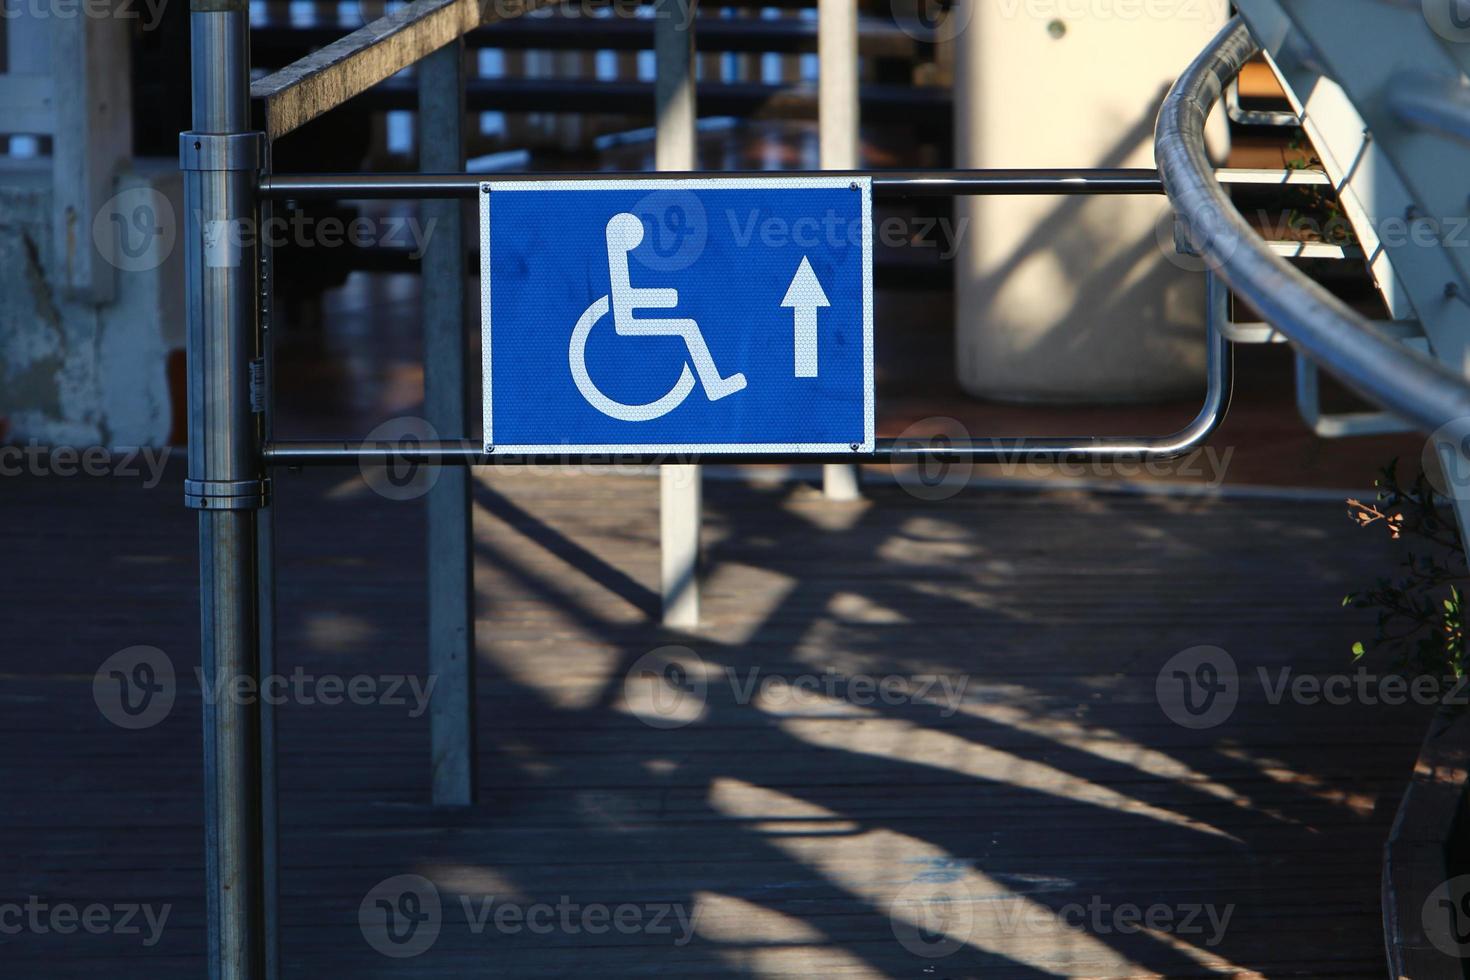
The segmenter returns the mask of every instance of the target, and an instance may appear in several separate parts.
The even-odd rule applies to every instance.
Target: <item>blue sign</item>
[[[862,453],[873,449],[871,186],[869,178],[769,177],[485,182],[480,189],[485,452],[495,454],[582,452],[722,453]]]

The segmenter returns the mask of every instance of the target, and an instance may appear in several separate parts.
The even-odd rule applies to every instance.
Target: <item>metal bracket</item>
[[[1231,317],[1229,288],[1212,268],[1205,271],[1207,294],[1207,314],[1213,329],[1233,344],[1264,344],[1287,343],[1287,338],[1268,323],[1235,322]]]
[[[1319,386],[1319,372],[1316,363],[1295,352],[1295,378],[1298,410],[1302,419],[1320,438],[1333,439],[1362,436],[1414,432],[1414,427],[1392,412],[1367,412],[1327,413],[1322,411]],[[1431,354],[1429,343],[1418,320],[1374,321],[1376,327],[1403,343],[1427,354]]]
[[[254,510],[268,506],[270,499],[270,479],[264,478],[259,480],[243,481],[217,481],[185,479],[185,505],[191,509],[210,510]]]
[[[179,133],[180,169],[186,171],[259,171],[263,169],[265,158],[265,141],[263,132],[251,132],[227,134],[211,134],[186,131]]]
[[[1239,79],[1235,78],[1230,82],[1225,95],[1227,112],[1230,119],[1240,125],[1280,128],[1294,128],[1301,126],[1301,119],[1295,112],[1276,110],[1259,110],[1245,109],[1240,102]]]
[[[1296,403],[1302,419],[1319,437],[1329,439],[1413,431],[1413,427],[1390,412],[1324,413],[1321,408],[1317,365],[1297,351],[1295,357]],[[1237,344],[1285,344],[1289,339],[1268,322],[1237,322],[1230,317],[1229,288],[1212,270],[1207,270],[1208,313],[1212,326],[1226,339]],[[1417,321],[1373,321],[1380,330],[1427,352],[1427,345]]]

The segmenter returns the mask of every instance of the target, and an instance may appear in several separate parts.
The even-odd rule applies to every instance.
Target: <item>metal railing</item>
[[[1133,195],[1164,194],[1164,185],[1157,171],[1144,169],[1095,170],[1062,169],[1054,170],[967,171],[959,170],[923,171],[850,171],[844,170],[759,172],[665,171],[644,174],[617,173],[619,179],[657,178],[662,179],[732,177],[872,177],[874,195],[893,197],[943,197],[970,194],[1013,195]],[[335,175],[285,175],[263,176],[258,186],[263,197],[278,199],[393,199],[476,198],[484,176],[472,174],[339,174]],[[496,173],[495,181],[590,180],[609,179],[609,173]]]
[[[974,438],[939,446],[921,440],[877,439],[874,452],[856,457],[861,462],[900,463],[918,460],[986,462],[1169,459],[1185,455],[1203,443],[1222,421],[1228,409],[1231,386],[1231,352],[1212,321],[1207,340],[1206,394],[1200,412],[1186,427],[1174,433],[1158,436]],[[700,463],[700,454],[663,455],[640,453],[607,454],[576,451],[535,456],[487,455],[479,441],[459,439],[408,447],[376,447],[353,440],[275,441],[264,446],[263,456],[267,466],[356,465],[393,460],[431,464],[496,465],[598,463],[641,465]],[[1157,172],[1145,170],[1088,171],[1060,170],[1052,171],[953,171],[872,173],[875,196],[1162,194],[1164,188]],[[260,181],[260,194],[267,199],[473,198],[479,193],[481,178],[465,174],[343,175],[267,176]],[[619,174],[620,179],[687,177],[759,177],[763,175],[714,172]],[[712,456],[724,462],[791,462],[788,456],[765,453],[719,453]],[[853,453],[804,456],[802,462],[853,462]],[[607,174],[556,174],[558,180],[597,180]],[[496,175],[496,180],[545,180],[545,175]],[[822,176],[857,176],[859,172],[823,171]],[[775,176],[789,179],[794,173],[785,171]]]
[[[1204,133],[1206,118],[1230,82],[1261,49],[1238,17],[1226,26],[1174,85],[1161,110],[1156,133],[1156,154],[1165,188],[1190,241],[1231,288],[1314,361],[1366,399],[1430,431],[1470,415],[1470,383],[1429,356],[1406,347],[1276,255],[1240,215],[1216,179],[1206,152]]]

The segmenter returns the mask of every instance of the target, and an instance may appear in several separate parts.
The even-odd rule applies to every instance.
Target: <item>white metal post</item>
[[[853,170],[858,168],[860,110],[859,106],[857,0],[818,0],[819,85],[819,143],[820,167],[829,170]],[[860,498],[859,469],[856,464],[823,465],[824,493],[828,500],[849,501]]]
[[[696,84],[694,58],[694,26],[695,0],[655,0],[656,123],[655,165],[658,170],[692,171],[696,165]],[[697,626],[699,618],[699,548],[701,513],[701,468],[696,465],[667,465],[660,467],[660,509],[662,618],[665,625],[684,629]]]

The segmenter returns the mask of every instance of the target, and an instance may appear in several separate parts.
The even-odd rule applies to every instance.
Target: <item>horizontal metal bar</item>
[[[1155,135],[1155,152],[1170,199],[1194,247],[1207,258],[1233,290],[1312,359],[1370,401],[1432,431],[1449,422],[1470,416],[1470,384],[1444,365],[1399,343],[1277,255],[1243,219],[1214,175],[1205,144],[1204,130],[1207,117],[1228,83],[1260,48],[1238,16],[1225,26],[1175,84],[1161,110]]]
[[[721,463],[860,463],[966,462],[996,464],[1020,462],[1175,459],[1195,449],[1200,442],[1097,437],[1032,439],[1002,438],[936,445],[919,440],[878,439],[874,452],[789,455],[742,453],[678,454],[568,452],[560,454],[515,455],[487,454],[474,442],[426,443],[414,449],[372,447],[347,442],[289,441],[266,446],[266,465],[273,467],[402,464],[445,465],[599,465],[623,467]]]
[[[371,445],[347,441],[297,441],[269,443],[264,450],[266,466],[409,464],[446,465],[600,465],[625,467],[708,462],[745,463],[873,463],[966,462],[992,464],[1031,462],[1147,461],[1180,458],[1202,445],[1219,426],[1228,411],[1233,380],[1232,350],[1219,332],[1216,316],[1208,316],[1207,387],[1204,403],[1194,420],[1176,433],[1159,437],[1000,438],[960,441],[938,446],[919,439],[878,439],[873,453],[839,453],[816,455],[725,453],[668,455],[641,453],[614,454],[581,452],[570,448],[566,453],[529,456],[487,455],[477,441],[440,441],[409,448],[393,445]]]
[[[273,141],[350,99],[480,25],[511,18],[550,4],[551,0],[509,0],[500,4],[475,0],[415,0],[251,84],[251,97],[263,103],[267,137]]]
[[[875,193],[893,197],[976,195],[1130,195],[1163,194],[1164,188],[1156,170],[994,170],[868,171],[654,172],[625,173],[615,172],[523,174],[377,174],[277,175],[262,177],[258,191],[266,199],[395,199],[474,198],[483,180],[508,181],[573,180],[654,180],[723,178],[863,177],[872,176]]]
[[[483,179],[506,181],[711,178],[872,176],[875,193],[898,197],[984,195],[1016,195],[1059,196],[1164,194],[1164,186],[1156,169],[1108,169],[946,170],[924,171],[873,171],[639,172],[525,173],[467,174],[373,173],[277,175],[262,177],[259,193],[270,199],[425,199],[445,197],[474,198]],[[1222,183],[1231,185],[1330,186],[1330,180],[1320,171],[1276,171],[1253,169],[1220,169],[1215,174]]]

